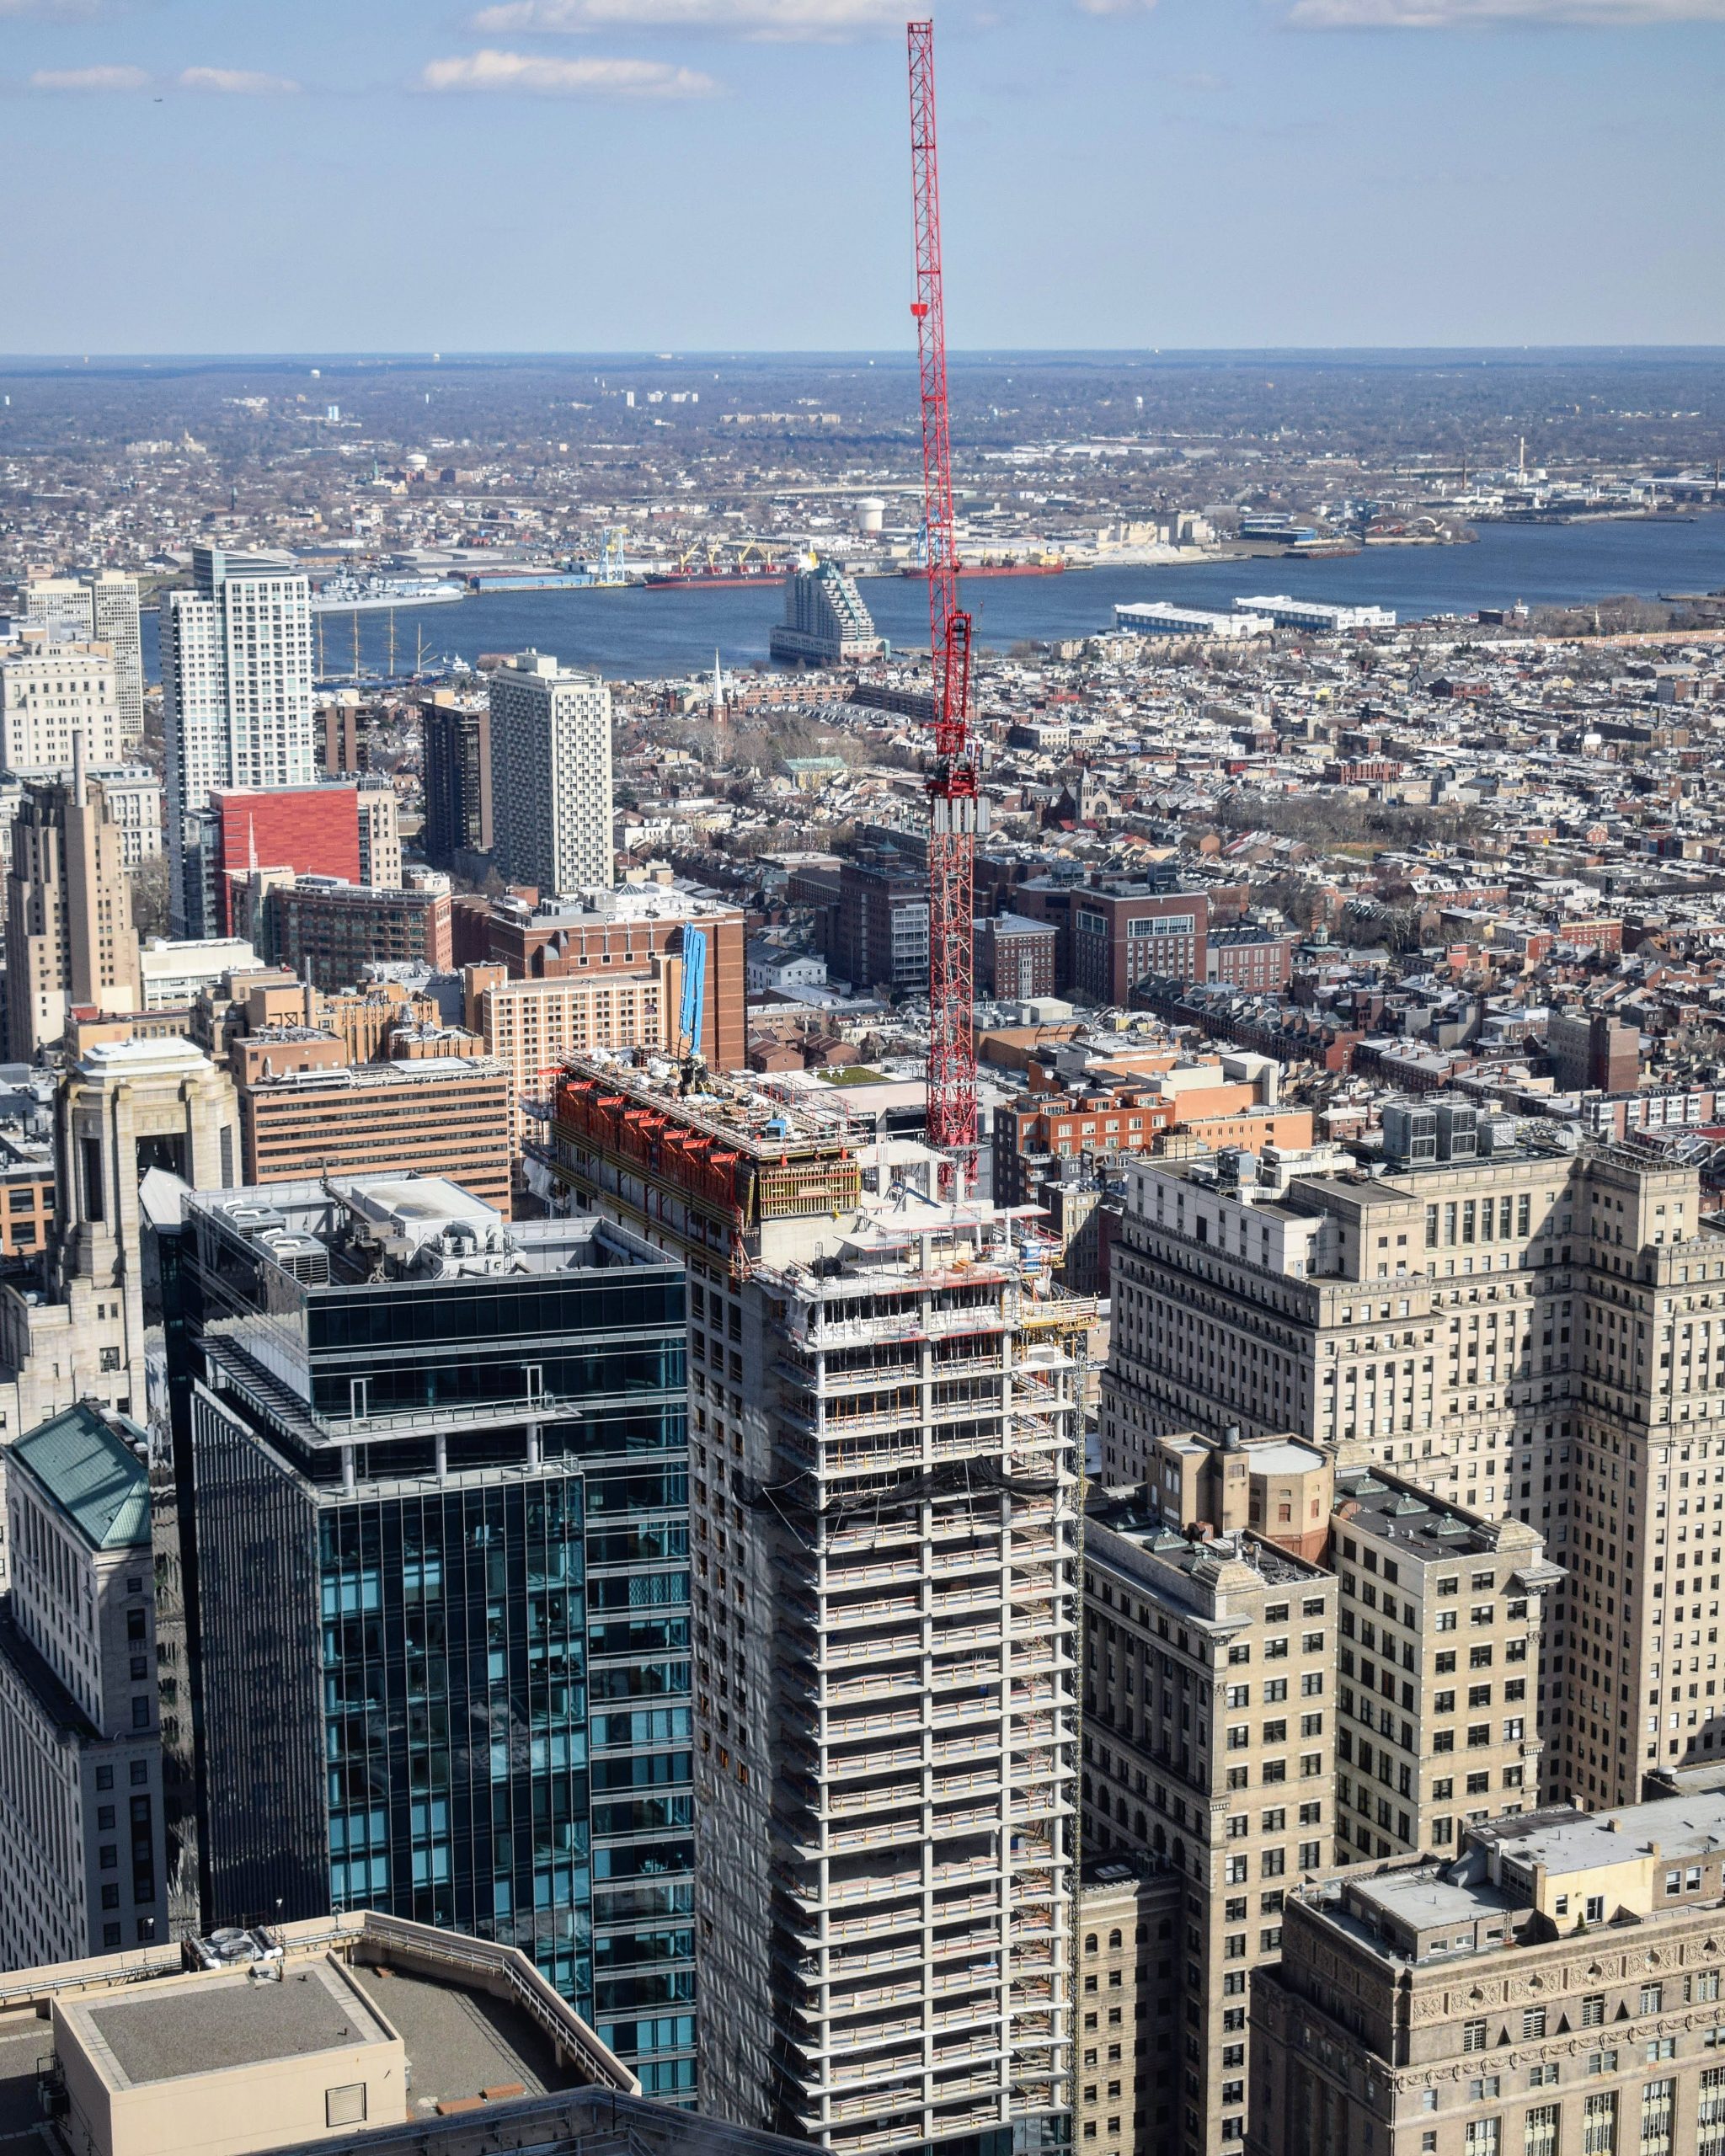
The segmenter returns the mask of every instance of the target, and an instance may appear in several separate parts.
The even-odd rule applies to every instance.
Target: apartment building
[[[1591,1816],[1562,1807],[1471,1827],[1455,1859],[1411,1858],[1349,1870],[1290,1895],[1280,1961],[1254,1974],[1252,2005],[1252,2077],[1246,2156],[1350,2156],[1375,2149],[1446,2156],[1719,2156],[1725,2148],[1725,2006],[1721,2005],[1725,1800],[1696,1794]]]
[[[1100,1410],[1103,1473],[1111,1480],[1143,1480],[1151,1436],[1161,1429],[1291,1431],[1335,1450],[1341,1465],[1384,1466],[1471,1513],[1534,1524],[1567,1576],[1546,1613],[1546,1794],[1602,1805],[1632,1798],[1647,1769],[1725,1756],[1725,1698],[1705,1662],[1725,1561],[1725,1235],[1700,1220],[1697,1171],[1611,1145],[1550,1150],[1489,1125],[1482,1142],[1468,1105],[1439,1102],[1386,1113],[1386,1172],[1371,1174],[1346,1155],[1325,1173],[1253,1175],[1242,1162],[1145,1164],[1128,1170],[1129,1199],[1113,1264],[1115,1331]]]
[[[360,785],[357,798],[359,880],[366,886],[382,890],[398,890],[403,885],[403,862],[398,798],[392,783],[385,777]]]
[[[529,650],[510,659],[492,674],[489,690],[489,736],[494,846],[499,871],[506,879],[533,887],[543,896],[555,897],[608,886],[613,882],[611,695],[607,686],[597,673],[565,671],[556,659]]]
[[[439,691],[422,705],[425,812],[423,841],[427,859],[435,866],[449,869],[491,852],[494,842],[490,717],[488,708],[470,709],[440,700],[451,692]]]
[[[1183,1967],[1184,1885],[1169,1861],[1140,1851],[1123,1850],[1086,1860],[1081,1869],[1076,1919],[1078,1947],[1076,1963],[1079,2030],[1073,2102],[1073,2145],[1096,2156],[1130,2156],[1167,2137],[1178,2101],[1179,2031],[1178,2020],[1180,1974]]]
[[[320,990],[333,992],[363,981],[372,965],[425,967],[433,971],[448,971],[451,963],[451,902],[446,878],[416,870],[408,889],[376,889],[323,876],[303,876],[276,883],[264,894],[261,909],[264,939],[271,957]]]
[[[1338,1853],[1360,1858],[1455,1849],[1466,1828],[1493,1816],[1536,1809],[1541,1785],[1543,1612],[1546,1598],[1562,1579],[1534,1529],[1511,1518],[1491,1523],[1383,1471],[1356,1467],[1337,1474],[1332,1563],[1340,1582],[1337,1822]]]
[[[1177,2109],[1163,2139],[1191,2156],[1236,2149],[1244,2135],[1248,2069],[1247,1988],[1251,1971],[1280,1957],[1284,1897],[1299,1874],[1329,1866],[1335,1849],[1336,1640],[1339,1595],[1335,1577],[1251,1529],[1193,1540],[1169,1528],[1159,1506],[1143,1492],[1103,1491],[1086,1513],[1083,1809],[1086,1849],[1099,1855],[1121,1848],[1167,1854],[1186,1886],[1179,1974],[1184,2002]]]
[[[745,925],[743,910],[674,882],[665,871],[620,885],[531,905],[513,896],[497,900],[479,917],[470,960],[500,966],[510,978],[534,980],[648,969],[657,957],[681,954],[687,936],[697,932],[706,942],[706,987],[698,1053],[711,1070],[740,1070],[747,1060]]]
[[[8,1448],[5,1491],[11,1592],[0,1599],[0,1963],[8,1968],[147,1945],[168,1935],[161,1753],[158,1723],[150,1508],[143,1429],[82,1401],[19,1438]]]
[[[16,650],[0,659],[0,766],[20,777],[45,778],[72,769],[75,741],[81,739],[86,763],[113,766],[124,761],[114,659],[105,645],[56,640],[45,632],[25,628]]]
[[[713,1079],[696,1092],[618,1059],[578,1060],[557,1091],[553,1179],[564,1203],[630,1223],[689,1267],[698,1959],[702,1998],[723,2004],[701,2020],[702,2106],[726,2119],[793,2132],[835,2148],[1049,2149],[1065,2141],[1071,2094],[1079,1371],[1064,1344],[1094,1308],[1039,1300],[1003,1219],[989,1204],[943,1202],[935,1155],[905,1140],[859,1150],[839,1111],[787,1104],[746,1081]]]
[[[194,547],[191,588],[164,594],[160,622],[171,926],[176,935],[205,933],[207,874],[197,819],[216,787],[291,787],[312,784],[317,776],[313,717],[313,655],[309,580],[288,556]]]

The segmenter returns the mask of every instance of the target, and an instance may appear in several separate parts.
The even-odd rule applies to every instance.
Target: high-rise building
[[[422,707],[425,820],[423,841],[427,859],[435,867],[450,869],[458,865],[457,857],[489,856],[494,846],[491,721],[488,708],[468,708],[435,700]]]
[[[507,881],[531,886],[545,899],[607,887],[613,882],[611,695],[607,686],[597,673],[566,672],[556,659],[529,650],[506,661],[490,677],[489,715],[494,851],[499,872]]]
[[[830,938],[825,953],[832,972],[862,993],[878,987],[927,995],[929,976],[929,887],[927,869],[907,858],[884,851],[844,862],[840,870],[836,902],[830,918]]]
[[[854,580],[830,563],[793,575],[787,581],[783,620],[771,631],[770,654],[776,661],[828,666],[878,656],[884,647]]]
[[[397,890],[403,887],[403,864],[398,798],[387,777],[380,777],[360,784],[357,794],[359,881],[374,889]]]
[[[51,640],[46,632],[27,629],[18,648],[0,658],[0,765],[19,777],[45,777],[71,771],[80,739],[86,766],[119,765],[122,758],[115,665],[107,650],[93,643]]]
[[[1610,1094],[1633,1091],[1640,1081],[1641,1038],[1638,1030],[1607,1014],[1555,1012],[1547,1022],[1546,1043],[1557,1091],[1567,1092],[1594,1090]]]
[[[1335,1678],[1339,1586],[1334,1576],[1252,1529],[1195,1540],[1172,1529],[1148,1493],[1106,1491],[1092,1500],[1085,1521],[1085,1847],[1096,1856],[1119,1849],[1167,1856],[1187,1884],[1182,1955],[1184,2008],[1178,2111],[1158,2139],[1193,2156],[1222,2156],[1241,2141],[1247,2112],[1248,1972],[1279,1958],[1285,1895],[1300,1873],[1330,1865],[1334,1847]]]
[[[1487,1522],[1381,1470],[1355,1468],[1338,1474],[1331,1563],[1341,1582],[1336,1839],[1342,1858],[1454,1849],[1467,1828],[1498,1813],[1534,1810],[1540,1803],[1544,1609],[1563,1575],[1546,1560],[1540,1536],[1516,1518]]]
[[[653,877],[532,906],[513,896],[497,900],[483,913],[483,942],[468,961],[499,966],[511,979],[533,981],[587,978],[601,981],[617,973],[650,971],[657,960],[682,954],[690,932],[698,933],[706,944],[705,991],[697,1052],[711,1070],[742,1069],[747,1058],[745,924],[742,909],[666,878]]]
[[[168,1936],[161,1748],[158,1721],[151,1522],[145,1432],[136,1424],[79,1402],[19,1438],[7,1449],[5,1491],[11,1589],[0,1604],[0,1959],[8,1969],[143,1945]]]
[[[32,783],[12,825],[5,930],[9,1053],[22,1062],[65,1038],[72,1011],[118,1011],[138,1009],[143,1002],[138,937],[134,929],[123,836],[107,811],[102,785],[88,782],[80,757],[72,778]]]
[[[1725,2016],[1721,2005],[1725,1956],[1720,1936],[1725,1804],[1717,1794],[1682,1796],[1592,1816],[1561,1807],[1472,1828],[1455,1860],[1412,1857],[1301,1886],[1289,1895],[1281,1960],[1252,1977],[1252,2097],[1245,2156],[1326,2156],[1327,2151],[1418,2150],[1425,2156],[1668,2156],[1672,2150],[1718,2156],[1725,2150]]]
[[[93,641],[108,646],[115,675],[115,697],[121,751],[136,747],[143,733],[144,685],[140,628],[140,595],[136,579],[117,571],[100,571],[74,578],[31,577],[23,590],[24,620],[77,641]]]
[[[93,766],[86,774],[93,785],[99,785],[109,818],[120,831],[123,864],[128,870],[161,856],[163,850],[163,788],[159,775],[147,765]]]
[[[985,1203],[939,1198],[937,1155],[905,1140],[859,1148],[841,1115],[792,1107],[745,1081],[715,1081],[697,1091],[617,1060],[575,1062],[556,1097],[554,1182],[566,1204],[632,1224],[689,1264],[698,1921],[702,2107],[738,2123],[800,2133],[836,2149],[957,2148],[988,2153],[1064,2146],[1070,2113],[1076,1803],[1078,1370],[1063,1346],[1083,1306],[1038,1300],[1006,1219]]]
[[[168,1333],[190,1659],[200,1705],[198,1749],[205,1908],[212,1922],[372,1908],[518,1947],[658,2093],[687,2098],[695,2083],[686,1337],[682,1267],[633,1235],[595,1220],[513,1226],[445,1180],[382,1175],[187,1197]]]
[[[202,547],[194,548],[192,587],[164,594],[160,622],[170,873],[170,918],[175,935],[203,932],[206,906],[199,831],[187,827],[219,787],[279,787],[311,785],[318,776],[313,722],[313,659],[309,583],[287,557],[259,553],[238,554]]]
[[[140,622],[140,595],[136,579],[119,573],[104,571],[88,579],[91,595],[93,636],[96,641],[107,644],[114,658],[121,744],[124,750],[135,750],[143,734],[144,686]]]
[[[1725,1572],[1725,1520],[1701,1512],[1704,1486],[1725,1486],[1725,1238],[1701,1215],[1698,1171],[1611,1145],[1567,1150],[1519,1141],[1514,1126],[1479,1121],[1471,1103],[1439,1101],[1386,1110],[1386,1158],[1375,1176],[1345,1153],[1318,1172],[1253,1174],[1246,1159],[1134,1166],[1112,1273],[1115,1323],[1100,1413],[1103,1475],[1112,1482],[1142,1481],[1153,1436],[1171,1430],[1290,1432],[1335,1452],[1341,1466],[1382,1465],[1471,1513],[1532,1524],[1567,1576],[1546,1614],[1545,1790],[1593,1805],[1632,1800],[1645,1771],[1725,1757],[1725,1698],[1673,1696],[1685,1662],[1699,1659]]]

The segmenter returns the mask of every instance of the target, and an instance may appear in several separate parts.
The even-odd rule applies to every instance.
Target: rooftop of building
[[[1335,1496],[1338,1522],[1396,1545],[1397,1551],[1424,1565],[1470,1556],[1523,1552],[1539,1543],[1535,1532],[1513,1518],[1493,1522],[1379,1469],[1361,1466],[1338,1470]],[[1559,1567],[1531,1557],[1515,1575],[1533,1588],[1552,1584],[1562,1574]]]
[[[1648,1855],[1667,1863],[1685,1863],[1725,1851],[1725,1792],[1690,1790],[1683,1795],[1605,1812],[1584,1813],[1560,1807],[1498,1819],[1474,1829],[1475,1837],[1524,1870],[1541,1869],[1549,1876],[1606,1870],[1636,1855]]]
[[[250,1091],[274,1095],[335,1091],[408,1089],[422,1081],[434,1083],[506,1077],[508,1066],[494,1059],[457,1055],[421,1056],[400,1061],[340,1065],[330,1068],[260,1075],[250,1082]],[[269,1038],[331,1039],[337,1037],[316,1029],[287,1029],[283,1033],[270,1033]],[[419,1038],[435,1037],[440,1032],[452,1033],[459,1029],[419,1028]]]
[[[149,1038],[97,1043],[86,1049],[77,1065],[81,1075],[88,1079],[140,1078],[153,1076],[183,1077],[195,1072],[213,1071],[213,1066],[203,1051],[187,1041],[177,1038]]]
[[[497,918],[537,927],[593,926],[612,923],[624,926],[665,920],[681,920],[736,915],[738,908],[711,894],[677,883],[649,880],[541,899],[535,905],[516,895],[496,899],[491,910]]]
[[[1467,1827],[1461,1851],[1448,1862],[1431,1856],[1394,1859],[1375,1867],[1362,1865],[1310,1885],[1300,1897],[1306,1906],[1382,1959],[1417,1967],[1467,1954],[1534,1945],[1594,1924],[1617,1926],[1668,1923],[1696,1908],[1716,1910],[1725,1899],[1725,1794],[1692,1790],[1612,1812],[1587,1813],[1564,1805],[1508,1815]]]
[[[1159,1566],[1172,1568],[1194,1582],[1219,1588],[1294,1586],[1331,1581],[1334,1575],[1248,1530],[1218,1536],[1190,1537],[1168,1527],[1145,1489],[1104,1486],[1094,1491],[1086,1512],[1087,1529],[1103,1529]],[[1098,1551],[1104,1546],[1092,1540],[1091,1550]]]
[[[831,1152],[855,1147],[873,1135],[873,1118],[858,1123],[846,1107],[844,1088],[793,1089],[745,1072],[720,1074],[702,1071],[691,1088],[681,1065],[663,1055],[601,1053],[569,1059],[569,1075],[722,1142],[761,1160],[775,1161],[801,1152]]]
[[[498,1212],[447,1178],[431,1176],[376,1174],[187,1194],[187,1216],[243,1241],[304,1289],[481,1279],[667,1266],[672,1262],[627,1230],[595,1217],[507,1223]]]
[[[136,2091],[174,2087],[188,2117],[220,2104],[233,2153],[306,2147],[310,2138],[290,2116],[295,2094],[308,2094],[322,2129],[330,2068],[351,2082],[356,2052],[387,2089],[393,2059],[405,2055],[405,2102],[344,2132],[317,2132],[320,2150],[473,2150],[505,2145],[564,2150],[617,2123],[617,2104],[653,2138],[659,2117],[670,2141],[683,2115],[640,2099],[638,2081],[517,1951],[398,1919],[357,1913],[0,1975],[0,2152],[77,2148],[101,2156],[130,2145],[124,2103]],[[42,2097],[57,2087],[84,2092],[72,2116]]]
[[[147,1443],[146,1433],[129,1419],[82,1401],[50,1418],[16,1440],[9,1454],[13,1470],[21,1470],[91,1549],[100,1552],[149,1545],[151,1535],[148,1476],[142,1451]]]

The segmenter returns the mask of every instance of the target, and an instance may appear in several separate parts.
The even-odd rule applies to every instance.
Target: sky
[[[371,351],[890,350],[911,344],[910,182],[903,0],[0,0],[0,351],[13,354]],[[1725,81],[1725,0],[935,0],[949,340],[959,350],[1725,344],[1725,141],[1713,118]]]

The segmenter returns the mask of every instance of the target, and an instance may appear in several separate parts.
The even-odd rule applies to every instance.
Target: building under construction
[[[1073,1353],[1095,1310],[1047,1289],[1035,1235],[1021,1216],[941,1189],[941,1159],[925,1147],[852,1131],[842,1107],[789,1105],[759,1080],[713,1080],[596,1058],[573,1064],[557,1091],[551,1180],[558,1202],[628,1222],[688,1264],[699,1964],[702,2107],[852,2151],[944,2145],[985,2156],[1060,2145],[1070,2095],[1076,1776],[1080,1361]]]

